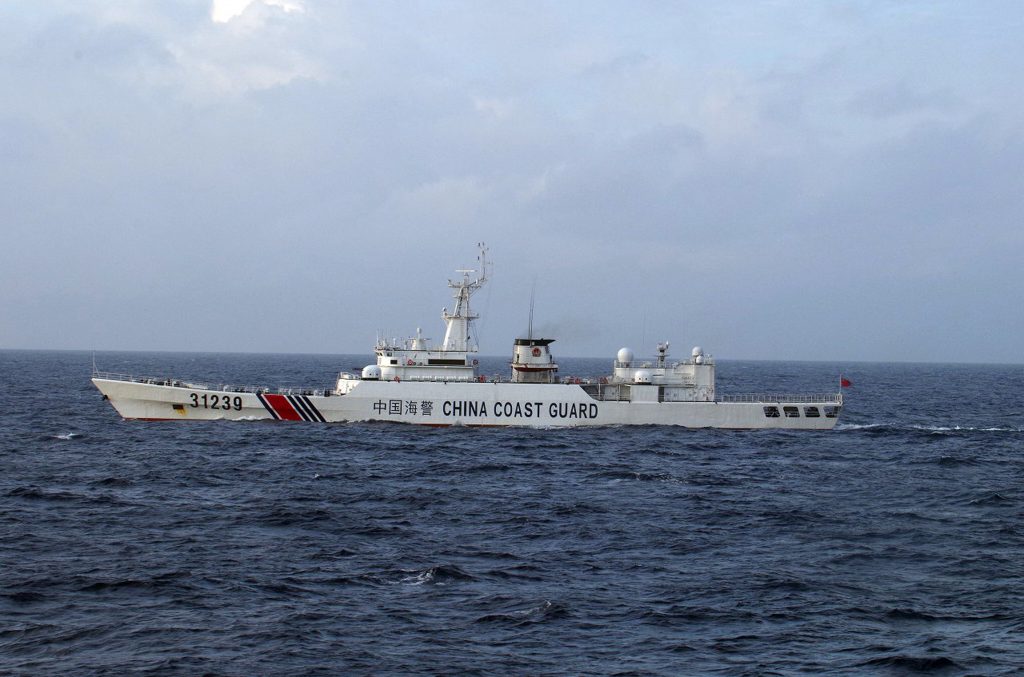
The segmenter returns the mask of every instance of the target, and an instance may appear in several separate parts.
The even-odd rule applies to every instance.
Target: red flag
[[[841,376],[840,381],[841,387],[845,387],[844,388],[852,386],[852,382],[846,378]]]

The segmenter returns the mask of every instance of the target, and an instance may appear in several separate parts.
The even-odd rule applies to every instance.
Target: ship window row
[[[816,406],[807,406],[803,408],[803,416],[810,418],[817,418],[822,416],[822,411]],[[800,408],[796,406],[783,406],[782,411],[787,418],[796,418],[801,417]],[[768,418],[778,418],[781,416],[779,407],[775,406],[764,406],[764,415]],[[827,418],[835,418],[839,416],[840,406],[824,406],[824,416]]]

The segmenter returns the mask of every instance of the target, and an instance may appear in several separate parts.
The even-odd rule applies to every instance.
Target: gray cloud
[[[471,3],[433,5],[295,2],[302,12],[256,2],[229,23],[211,22],[209,3],[7,3],[0,30],[0,199],[5,247],[0,248],[0,347],[364,352],[380,328],[440,335],[439,308],[450,303],[443,280],[475,256],[473,242],[487,240],[496,263],[494,281],[479,299],[483,352],[502,355],[525,324],[531,281],[538,281],[538,326],[560,329],[559,355],[607,355],[622,345],[669,338],[675,345],[700,344],[721,357],[1021,361],[1020,314],[1007,311],[1005,299],[1022,292],[1022,108],[1015,77],[1023,60],[1010,6],[859,5],[658,3],[627,8],[611,4],[524,3],[509,8]]]
[[[944,111],[957,105],[955,98],[947,91],[921,92],[905,82],[883,84],[857,94],[850,102],[850,107],[853,112],[881,118],[935,110]]]

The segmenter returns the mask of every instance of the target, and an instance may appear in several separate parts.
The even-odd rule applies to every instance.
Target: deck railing
[[[221,392],[262,394],[266,393],[288,395],[329,396],[334,394],[332,389],[316,389],[296,387],[284,387],[271,388],[264,386],[248,386],[224,384],[210,385],[166,378],[137,377],[129,374],[102,372],[96,372],[92,373],[92,378],[188,389]]]
[[[742,394],[721,396],[718,401],[725,402],[775,403],[785,402],[806,403],[829,403],[842,404],[842,395],[837,393],[815,394],[794,394],[760,393],[758,394]]]
[[[245,386],[222,384],[210,385],[167,378],[138,377],[127,374],[96,371],[92,374],[93,378],[196,390],[241,393],[265,393],[291,395],[331,396],[335,393],[330,389],[315,389],[296,387],[284,387],[271,388],[264,386]],[[723,395],[716,399],[720,402],[777,403],[788,402],[801,403],[842,404],[842,393],[807,394],[757,393],[749,394]],[[627,401],[630,400],[628,388],[620,388],[619,384],[596,384],[596,399]],[[607,398],[605,390],[615,392],[614,396]],[[456,382],[462,379],[437,379]],[[595,385],[590,382],[582,385]]]

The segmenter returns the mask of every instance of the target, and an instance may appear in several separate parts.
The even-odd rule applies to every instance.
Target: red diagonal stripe
[[[264,397],[282,420],[301,421],[302,418],[285,396],[277,394],[264,394]]]

